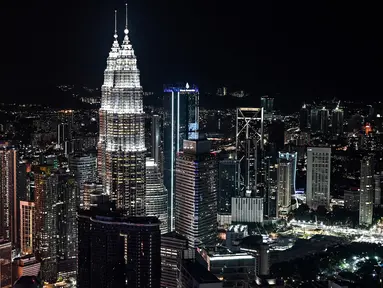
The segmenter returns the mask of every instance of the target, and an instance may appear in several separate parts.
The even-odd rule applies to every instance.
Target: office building
[[[299,122],[300,130],[303,131],[303,132],[308,130],[309,128],[309,111],[305,103],[300,110],[299,117]]]
[[[161,287],[166,288],[175,288],[179,287],[181,266],[183,258],[183,252],[188,249],[188,245],[186,237],[182,236],[174,231],[161,235]]]
[[[161,223],[160,228],[162,234],[168,232],[168,223],[167,210],[168,206],[167,204],[168,196],[163,184],[163,179],[161,176],[158,165],[155,162],[153,158],[146,158],[146,193],[145,197],[146,205],[146,216],[157,216]]]
[[[140,82],[140,73],[137,67],[137,60],[128,35],[129,31],[126,23],[122,45],[118,43],[117,28],[114,37],[114,41],[107,62],[107,66],[104,73],[104,82],[101,89],[102,98],[99,114],[99,122],[98,165],[98,174],[101,178],[105,193],[111,196],[111,200],[116,201],[117,208],[125,210],[125,214],[133,216],[145,215],[145,155],[146,151],[144,133],[143,91]]]
[[[274,109],[274,98],[267,95],[261,97],[261,106],[264,110],[265,113],[272,113]]]
[[[374,181],[373,177],[374,173],[374,161],[373,156],[365,156],[361,161],[360,186],[360,192],[359,221],[359,225],[364,226],[368,226],[372,224],[373,214],[374,192]]]
[[[342,109],[340,108],[339,107],[339,102],[337,106],[333,111],[332,118],[332,129],[333,135],[342,135],[343,133],[344,117],[344,113]]]
[[[360,202],[360,192],[358,188],[352,188],[348,190],[345,190],[344,193],[344,208],[347,210],[353,211],[357,211],[359,210]]]
[[[165,87],[164,106],[165,113],[163,126],[164,132],[164,184],[168,192],[169,219],[168,222],[170,225],[170,231],[174,231],[174,205],[175,185],[176,177],[175,166],[177,154],[183,149],[183,141],[189,139],[198,139],[199,123],[199,91],[196,86],[187,84],[185,85]]]
[[[218,215],[231,215],[231,198],[239,195],[239,188],[240,182],[239,184],[240,179],[239,170],[239,162],[234,159],[223,160],[219,161],[219,165],[218,178],[219,176],[218,185]]]
[[[18,218],[16,214],[17,210],[17,151],[9,142],[0,142],[0,239],[11,241],[13,247],[16,245],[18,237],[17,228],[17,220]]]
[[[320,206],[325,206],[328,210],[330,206],[330,186],[331,164],[331,148],[309,147],[307,149],[307,184],[306,197],[307,205],[312,209],[316,209]]]
[[[264,201],[262,197],[233,197],[231,202],[232,210],[232,224],[239,223],[263,223],[264,209],[264,205],[263,201]]]
[[[215,155],[210,153],[211,141],[203,140],[184,140],[183,145],[183,153],[179,153],[176,162],[176,191],[175,200],[176,204],[175,223],[176,232],[186,237],[190,248],[194,248],[203,244],[212,244],[215,242],[217,230],[217,183],[218,165]]]
[[[277,197],[278,217],[287,217],[291,210],[291,198],[295,193],[294,188],[294,184],[293,182],[295,177],[294,176],[295,172],[294,167],[294,159],[290,160],[278,157],[277,181]]]
[[[97,158],[93,155],[89,154],[76,154],[74,155],[70,155],[69,160],[69,168],[72,173],[74,173],[75,179],[78,185],[79,189],[79,205],[81,209],[84,205],[84,184],[87,182],[96,182],[96,162]]]
[[[109,211],[99,206],[90,210],[80,210],[78,217],[79,228],[78,241],[78,274],[77,281],[78,287],[86,288],[91,287],[102,287],[106,288],[119,287],[124,287],[135,288],[142,287],[155,288],[160,287],[161,264],[160,247],[160,223],[156,217],[139,217],[123,216],[119,213]]]
[[[10,241],[8,240],[0,239],[0,287],[3,288],[8,288],[12,287],[12,245]]]
[[[20,201],[20,214],[21,212],[20,221],[20,251],[22,255],[28,255],[33,253],[34,243],[34,238],[36,233],[35,224],[35,206],[34,202]]]

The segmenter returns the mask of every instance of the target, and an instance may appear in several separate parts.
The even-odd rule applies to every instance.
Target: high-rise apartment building
[[[165,114],[163,127],[164,129],[164,184],[168,192],[169,220],[170,231],[174,230],[174,206],[175,185],[176,177],[175,166],[177,154],[182,151],[183,145],[183,141],[189,139],[198,139],[199,121],[199,91],[196,86],[186,83],[186,86],[171,86],[165,88],[164,105]]]
[[[194,248],[202,244],[213,244],[216,238],[217,228],[217,176],[218,172],[217,161],[214,155],[210,153],[211,141],[203,140],[183,140],[183,153],[179,153],[176,162],[176,191],[175,200],[176,204],[175,223],[175,231],[186,237],[190,248]]]
[[[34,250],[38,259],[42,261],[41,272],[44,279],[48,281],[56,281],[58,274],[75,274],[76,268],[77,244],[77,229],[76,212],[78,205],[78,186],[73,176],[63,171],[56,170],[49,166],[36,166],[34,171],[35,183],[35,222],[36,236]]]
[[[168,217],[167,210],[168,206],[167,204],[168,196],[163,184],[163,179],[158,167],[153,158],[146,158],[146,201],[146,216],[157,216],[161,223],[160,228],[162,234],[168,232]]]
[[[360,187],[359,225],[364,226],[368,226],[372,224],[373,213],[374,193],[374,177],[373,179],[374,171],[374,160],[373,156],[365,156],[361,161]]]
[[[317,207],[321,205],[329,209],[330,201],[330,186],[331,164],[331,148],[311,147],[307,147],[307,189],[306,193],[307,201],[307,205],[312,209],[317,209]]]
[[[17,227],[17,201],[17,150],[7,142],[0,142],[0,239],[7,240],[11,242],[13,246],[15,246],[18,238]]]
[[[35,224],[35,206],[34,202],[20,201],[20,214],[21,212],[20,219],[20,246],[21,254],[24,255],[33,253],[34,243],[36,233]]]
[[[122,45],[118,44],[117,27],[114,36],[114,41],[107,61],[107,65],[104,74],[104,82],[101,89],[102,97],[99,115],[100,119],[99,124],[100,128],[98,148],[98,172],[103,184],[105,192],[111,196],[111,200],[115,201],[118,209],[123,209],[128,216],[145,215],[145,151],[143,97],[143,92],[140,82],[140,73],[137,67],[137,60],[128,35],[129,31],[126,17],[126,26],[124,32],[124,39]]]
[[[93,208],[90,210],[80,210],[78,215],[79,229],[78,241],[79,245],[78,260],[78,286],[83,288],[98,287],[110,288],[115,287],[123,287],[136,288],[140,287],[155,288],[160,287],[161,262],[160,249],[160,223],[156,217],[139,217],[123,216],[119,213],[115,212],[105,211],[99,208]]]

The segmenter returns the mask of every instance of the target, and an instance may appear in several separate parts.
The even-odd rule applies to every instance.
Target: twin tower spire
[[[128,6],[126,2],[125,7],[125,26],[124,33],[126,36],[129,32],[128,27]],[[117,10],[115,10],[115,25],[114,38],[116,39],[118,38],[117,29]]]
[[[129,34],[128,26],[128,6],[126,2],[125,7],[125,25],[124,34],[125,34],[122,45],[121,46],[122,50],[131,50],[132,48],[129,42],[128,32]],[[117,24],[117,10],[115,10],[115,22],[114,41],[112,47],[112,49],[110,55],[111,58],[116,58],[120,50],[120,46],[118,41]]]

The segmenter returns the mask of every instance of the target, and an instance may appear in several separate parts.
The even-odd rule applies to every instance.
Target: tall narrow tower
[[[104,73],[104,83],[102,87],[102,100],[99,114],[100,120],[100,133],[98,147],[98,171],[106,193],[116,202],[117,208],[124,209],[127,215],[136,216],[145,214],[145,152],[143,99],[143,92],[140,82],[140,75],[137,65],[137,60],[128,36],[128,22],[126,17],[125,35],[122,45],[118,44],[117,26],[115,30],[114,41],[107,62],[107,66]]]

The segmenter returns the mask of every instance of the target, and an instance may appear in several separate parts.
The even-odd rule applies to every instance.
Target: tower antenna
[[[127,34],[128,34],[129,30],[128,29],[128,5],[129,4],[125,3],[125,13],[126,19],[124,20],[126,20],[124,33]]]
[[[114,35],[116,39],[117,37],[116,38],[117,34],[117,10],[115,10],[115,31],[114,32],[115,34]]]
[[[125,3],[125,7],[126,17],[126,23],[125,27],[127,30],[128,26],[128,5],[129,4]]]

